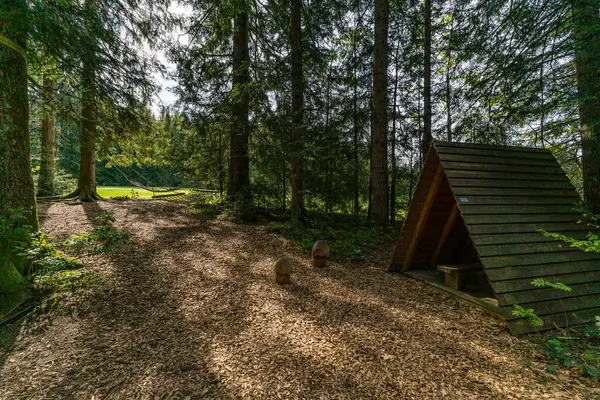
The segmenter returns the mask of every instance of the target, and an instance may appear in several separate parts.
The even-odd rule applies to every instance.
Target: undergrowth
[[[129,195],[119,195],[110,197],[111,200],[120,201],[139,200],[140,198],[139,192],[138,192],[133,189],[131,189],[131,191]]]
[[[101,215],[94,220],[94,226],[88,231],[74,235],[65,240],[62,244],[68,249],[78,252],[85,252],[89,255],[106,254],[111,252],[114,248],[130,239],[130,233],[117,230],[114,226],[115,218],[111,213],[104,211]]]
[[[61,252],[50,236],[42,232],[33,232],[32,227],[26,224],[26,211],[11,209],[0,218],[0,251],[15,268],[21,277],[29,279],[33,277],[48,274],[52,272],[72,269],[80,267],[80,261]]]
[[[595,324],[563,330],[553,333],[550,337],[544,341],[543,352],[549,361],[546,365],[546,369],[550,372],[556,372],[560,367],[564,367],[578,370],[582,375],[593,378],[598,379],[600,372],[600,317],[596,317]]]
[[[561,368],[575,369],[583,376],[594,379],[600,379],[600,316],[596,316],[594,322],[586,325],[560,329],[547,333],[538,335],[542,346],[542,352],[547,361],[545,367],[548,372],[555,373]],[[589,233],[584,239],[571,238],[561,234],[539,230],[544,235],[564,242],[572,247],[585,252],[600,252],[600,238],[598,234]],[[538,316],[533,308],[525,308],[519,305],[514,305],[513,315],[526,319],[532,326],[540,328],[544,325],[544,321]],[[577,293],[574,289],[560,282],[551,282],[541,278],[537,278],[530,283],[539,288],[548,288],[565,293]],[[585,215],[593,221],[590,225],[598,228],[598,216]],[[565,319],[567,313],[565,309]]]
[[[278,215],[276,210],[272,210],[250,207],[242,201],[228,201],[214,196],[209,198],[204,197],[197,200],[189,201],[189,213],[197,215],[203,215],[208,217],[235,223],[240,223],[259,220],[271,220],[268,227],[270,233],[282,236],[296,241],[302,249],[310,251],[317,240],[323,240],[327,242],[331,251],[330,259],[334,260],[349,259],[356,261],[362,261],[379,245],[389,240],[395,240],[399,233],[397,229],[373,227],[367,220],[339,214],[323,214],[312,212],[307,214],[302,224],[289,222],[289,215]]]
[[[397,232],[390,228],[378,228],[358,225],[346,224],[335,227],[323,223],[309,222],[302,224],[297,224],[286,222],[271,222],[269,225],[270,232],[296,241],[302,249],[310,251],[317,240],[322,240],[326,241],[330,249],[330,259],[335,260],[350,259],[356,261],[362,261],[371,254],[374,249],[379,245],[389,240],[394,240],[397,236]]]
[[[538,336],[542,346],[542,352],[548,361],[545,366],[546,370],[551,373],[557,372],[560,367],[575,369],[584,376],[592,378],[598,378],[600,371],[600,317],[596,317],[596,323],[567,329],[561,329]],[[525,308],[519,305],[514,305],[513,315],[528,320],[532,326],[540,328],[544,326],[544,322],[535,312],[532,308]],[[549,288],[567,293],[574,291],[571,287],[559,282],[550,282],[538,277],[530,283],[539,288]]]
[[[195,194],[187,195],[187,200],[190,213],[196,215],[203,215],[210,218],[216,218],[220,220],[236,223],[241,223],[251,221],[256,219],[258,213],[257,209],[247,202],[241,201],[228,201],[216,195]]]
[[[48,234],[41,232],[34,232],[31,226],[24,223],[27,214],[23,209],[17,210],[12,209],[0,216],[0,251],[2,251],[3,268],[13,268],[12,283],[4,281],[0,289],[0,325],[22,315],[33,304],[41,304],[46,302],[49,297],[56,297],[57,293],[66,292],[98,285],[100,279],[87,272],[80,270],[83,266],[79,260],[64,253]]]

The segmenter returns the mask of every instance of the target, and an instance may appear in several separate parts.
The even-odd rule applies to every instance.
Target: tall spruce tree
[[[43,74],[43,83],[41,96],[42,104],[42,122],[41,143],[40,166],[37,189],[38,196],[52,196],[56,194],[54,189],[55,171],[55,100],[56,82],[50,71]]]
[[[303,134],[303,123],[304,91],[302,55],[302,39],[301,24],[302,0],[291,0],[290,37],[291,35],[291,67],[292,129],[291,135],[292,145],[292,219],[298,220],[304,211],[304,182],[303,153],[304,149]]]
[[[373,78],[371,134],[371,156],[372,202],[371,217],[377,223],[383,225],[388,224],[389,210],[388,157],[388,89],[387,84],[388,62],[388,41],[389,7],[388,0],[375,0],[374,13],[374,24]]]
[[[250,199],[250,187],[249,154],[248,155],[250,129],[249,124],[249,92],[248,85],[250,81],[249,70],[250,57],[249,59],[248,6],[245,0],[241,0],[235,3],[235,13],[233,31],[232,83],[232,89],[231,96],[232,100],[230,146],[230,154],[228,188],[227,194],[232,199],[248,203]]]
[[[433,138],[432,133],[432,123],[431,84],[432,34],[432,19],[431,0],[424,0],[424,18],[424,33],[423,37],[424,41],[423,76],[423,104],[424,108],[422,147],[422,152],[424,159],[426,156]]]
[[[27,58],[26,54],[27,30],[27,4],[25,0],[7,0],[0,3],[0,218],[7,221],[9,210],[22,210],[16,213],[24,212],[25,221],[35,232],[38,228],[37,212],[30,159],[28,94],[27,89]],[[11,244],[4,235],[0,235],[0,296],[19,289],[22,279],[14,264],[10,249]]]
[[[4,214],[7,210],[23,208],[27,213],[27,222],[36,231],[38,226],[34,188],[30,160],[29,119],[27,64],[26,46],[28,31],[28,15],[27,2],[23,0],[7,0],[0,3],[0,161],[0,212]]]

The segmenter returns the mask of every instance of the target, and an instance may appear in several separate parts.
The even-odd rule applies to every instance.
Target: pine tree
[[[431,0],[424,0],[424,60],[423,69],[424,79],[423,90],[424,118],[422,144],[422,153],[424,158],[426,157],[431,143],[433,139],[432,132],[432,115],[431,92],[431,60],[432,56],[431,52],[432,38],[431,25],[432,27]]]
[[[27,31],[27,3],[23,0],[7,0],[0,2],[0,161],[0,210],[2,214],[9,209],[24,208],[28,214],[27,222],[36,230],[38,226],[34,188],[30,160],[28,88],[26,51]]]
[[[387,144],[388,138],[388,120],[387,115],[388,99],[387,84],[389,5],[388,0],[375,0],[374,18],[375,24],[374,30],[375,34],[373,60],[373,97],[372,102],[373,106],[371,128],[371,156],[372,202],[371,216],[374,221],[379,224],[384,225],[388,223],[389,211],[389,201]]]
[[[291,39],[291,60],[292,64],[291,71],[292,125],[292,132],[291,136],[292,142],[292,219],[299,220],[304,210],[304,179],[303,156],[304,145],[303,140],[303,116],[304,98],[303,88],[302,39],[301,24],[302,0],[291,0],[291,19],[290,23]]]
[[[56,88],[56,82],[49,72],[43,74],[43,82],[41,99],[42,101],[42,127],[40,165],[39,175],[37,189],[38,196],[52,196],[56,194],[54,189],[55,169],[55,101],[54,96]]]
[[[3,0],[0,4],[0,217],[4,221],[11,209],[20,210],[24,213],[26,224],[30,225],[33,231],[37,231],[38,225],[35,195],[30,160],[29,125],[29,112],[27,86],[27,62],[26,58],[27,24],[27,4],[25,0]],[[6,243],[4,235],[0,235],[0,295],[18,290],[23,279],[16,270],[10,251],[10,243]]]
[[[248,6],[243,0],[236,4],[236,14],[234,18],[232,80],[232,100],[230,146],[230,157],[227,194],[231,199],[249,203],[251,194],[250,189],[249,158],[248,152],[249,140],[249,92],[248,85],[250,81],[249,72],[249,65],[250,61],[248,43],[249,39],[248,30]]]

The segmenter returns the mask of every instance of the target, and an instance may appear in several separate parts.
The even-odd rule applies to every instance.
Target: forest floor
[[[362,263],[331,263],[324,269],[311,268],[307,252],[302,251],[295,243],[270,233],[265,224],[239,225],[188,213],[184,205],[159,201],[104,201],[80,205],[40,204],[40,218],[44,230],[61,240],[88,229],[102,210],[111,210],[117,218],[116,227],[131,233],[131,240],[111,253],[84,258],[85,270],[102,278],[101,287],[72,292],[47,313],[33,315],[8,328],[2,328],[4,350],[0,354],[0,399],[207,399],[211,398],[312,399],[600,399],[599,382],[583,380],[567,370],[549,376],[533,342],[509,335],[503,323],[420,282],[385,271],[394,246],[392,242]],[[275,284],[272,265],[279,256],[291,257],[299,264],[288,286]]]

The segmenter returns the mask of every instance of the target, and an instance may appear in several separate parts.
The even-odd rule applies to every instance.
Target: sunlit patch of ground
[[[330,263],[326,269],[314,269],[305,253],[293,243],[270,233],[265,225],[239,225],[188,214],[183,205],[166,202],[107,202],[78,205],[51,204],[39,211],[44,228],[59,239],[88,229],[93,218],[105,209],[115,213],[117,228],[131,233],[131,241],[112,254],[86,259],[87,268],[103,277],[107,284],[100,289],[78,292],[51,314],[28,319],[13,342],[14,349],[0,358],[0,399],[102,398],[125,399],[151,398],[372,399],[599,399],[598,382],[583,381],[568,372],[551,376],[544,371],[543,361],[530,341],[510,336],[503,324],[475,309],[417,281],[385,271],[393,248],[392,242],[363,263]],[[274,283],[273,264],[280,255],[290,257],[298,263],[290,285],[281,286]]]
[[[179,189],[166,192],[163,191],[170,188],[160,188],[158,187],[153,189],[160,191],[158,192],[153,192],[142,188],[136,187],[116,187],[102,186],[97,188],[97,191],[100,196],[104,198],[123,197],[125,196],[134,198],[143,199],[152,199],[153,194],[160,195],[178,193],[188,193],[191,191],[188,189]]]

